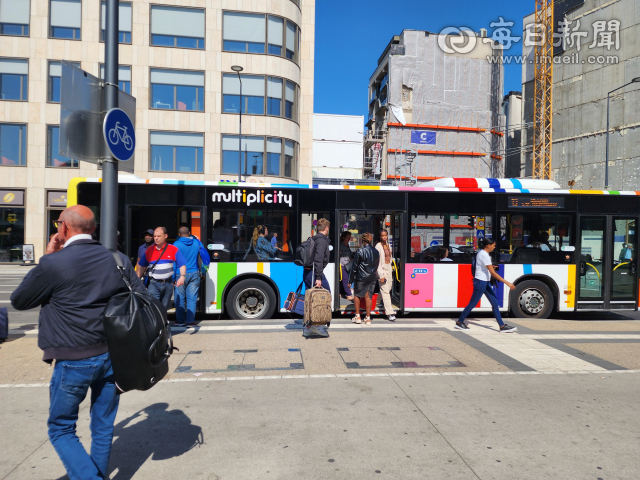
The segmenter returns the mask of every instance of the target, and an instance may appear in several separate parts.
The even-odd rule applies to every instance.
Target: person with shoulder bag
[[[130,260],[121,253],[111,252],[91,238],[96,227],[93,212],[85,206],[77,205],[64,210],[56,223],[58,233],[52,237],[43,256],[36,267],[31,270],[11,296],[12,306],[17,310],[27,310],[40,306],[38,345],[44,352],[43,360],[48,363],[55,362],[49,390],[50,404],[48,423],[48,436],[71,479],[102,479],[107,477],[115,421],[119,400],[105,329],[102,319],[103,313],[110,299],[132,290],[147,297],[146,290],[137,276]],[[79,407],[91,388],[90,426],[92,443],[90,453],[85,450],[76,433]],[[114,262],[114,255],[118,256],[123,266],[121,271],[128,284],[124,281]]]
[[[370,233],[363,233],[362,238],[363,246],[356,252],[349,278],[349,283],[354,285],[354,301],[356,314],[352,320],[353,323],[360,324],[363,322],[360,316],[360,308],[361,298],[364,298],[366,315],[364,322],[365,325],[371,325],[371,318],[372,298],[378,278],[377,273],[380,256],[377,250],[371,246],[372,236]]]
[[[504,323],[502,319],[497,298],[492,288],[491,280],[504,283],[511,290],[515,290],[515,286],[501,277],[495,270],[490,255],[496,248],[496,244],[494,240],[487,238],[483,238],[479,240],[479,250],[473,265],[473,292],[469,303],[463,311],[455,325],[455,328],[461,330],[470,330],[465,321],[484,294],[490,302],[494,316],[498,323],[501,332],[506,333],[515,332],[517,328]]]
[[[380,231],[380,241],[375,247],[379,254],[380,261],[377,272],[379,277],[380,291],[382,297],[386,315],[387,315],[389,321],[394,322],[396,321],[395,311],[393,307],[390,294],[391,292],[393,282],[392,255],[388,242],[388,231],[384,229]]]

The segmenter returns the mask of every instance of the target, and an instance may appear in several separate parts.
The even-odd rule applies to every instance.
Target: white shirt
[[[491,278],[491,274],[486,266],[492,265],[492,261],[490,255],[484,250],[480,250],[476,257],[476,267],[475,278],[479,280],[488,282]]]
[[[92,236],[89,234],[78,234],[73,236],[66,240],[65,245],[64,243],[63,248],[68,246],[74,242],[80,240],[86,240],[84,239],[92,240]]]

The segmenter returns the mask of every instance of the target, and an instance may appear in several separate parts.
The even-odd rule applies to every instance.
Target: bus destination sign
[[[514,196],[509,198],[509,208],[534,208],[563,209],[565,206],[564,197],[534,197]]]

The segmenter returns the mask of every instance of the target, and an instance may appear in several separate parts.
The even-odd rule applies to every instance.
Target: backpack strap
[[[130,283],[125,273],[125,268],[121,258],[118,253],[118,252],[111,250],[110,252],[113,256],[115,260],[117,267],[118,270],[129,290],[132,292],[133,291]]]

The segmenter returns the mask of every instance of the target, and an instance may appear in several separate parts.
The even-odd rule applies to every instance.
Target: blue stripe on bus
[[[524,275],[529,275],[533,273],[532,270],[532,265],[528,264],[530,265],[523,265],[523,271]]]
[[[498,193],[505,193],[506,191],[506,189],[497,188],[493,190],[495,191],[493,192]]]
[[[513,183],[513,187],[517,189],[522,189],[522,185],[520,181],[516,179],[513,179],[509,180]]]
[[[202,181],[191,181],[177,180],[163,179],[163,184],[168,185],[183,185],[200,186],[204,186],[206,182]]]
[[[487,179],[487,180],[489,184],[489,188],[499,189],[501,187],[500,183],[498,179],[490,178]]]
[[[493,288],[495,293],[498,300],[499,307],[503,307],[504,305],[504,285],[502,282],[498,282],[497,286]],[[499,265],[497,272],[498,274],[504,278],[505,272],[504,274],[505,269],[505,265]]]
[[[528,189],[521,189],[521,193],[530,193],[530,190]]]
[[[281,263],[274,263],[270,263],[270,278],[274,281],[278,288],[280,293],[280,308],[284,308],[284,303],[287,299],[287,295],[291,292],[295,292],[302,278],[302,268],[297,266],[293,262]],[[295,271],[299,269],[300,273]]]

